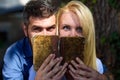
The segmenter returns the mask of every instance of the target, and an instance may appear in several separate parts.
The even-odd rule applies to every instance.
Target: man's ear
[[[27,34],[28,31],[27,26],[26,27],[23,23],[22,28],[26,37],[28,36],[28,32]]]

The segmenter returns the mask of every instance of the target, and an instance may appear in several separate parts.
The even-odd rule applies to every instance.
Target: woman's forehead
[[[75,13],[71,11],[66,11],[68,12],[63,12],[63,14],[61,16],[60,21],[64,23],[69,23],[69,24],[73,23],[79,25],[80,25],[80,21],[78,17]]]

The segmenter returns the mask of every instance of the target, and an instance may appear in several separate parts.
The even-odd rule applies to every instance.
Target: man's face
[[[34,17],[30,17],[29,22],[28,28],[25,30],[24,31],[26,36],[30,38],[30,39],[36,35],[55,35],[56,33],[56,24],[55,15],[53,15],[47,18],[41,18],[37,17],[39,18]]]

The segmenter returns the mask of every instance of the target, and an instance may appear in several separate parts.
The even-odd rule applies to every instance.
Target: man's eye
[[[82,28],[81,27],[77,27],[76,29],[77,33],[82,33]]]
[[[35,27],[31,30],[33,30],[33,32],[41,32],[42,30],[43,29],[39,27]]]
[[[47,31],[48,31],[52,32],[55,28],[55,26],[53,26],[48,28],[47,27]]]
[[[63,30],[68,31],[71,29],[70,26],[63,26]]]

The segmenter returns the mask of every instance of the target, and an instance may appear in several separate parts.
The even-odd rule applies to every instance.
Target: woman
[[[62,8],[59,11],[57,17],[57,24],[59,28],[58,27],[59,33],[59,35],[62,37],[66,36],[69,37],[69,36],[72,37],[76,36],[85,37],[85,46],[84,57],[85,55],[83,62],[78,58],[75,59],[77,60],[73,60],[71,61],[72,65],[69,65],[69,70],[70,68],[69,72],[73,78],[78,80],[80,79],[85,80],[87,79],[92,80],[90,79],[95,80],[102,80],[103,77],[98,77],[99,74],[100,76],[103,72],[103,67],[101,62],[96,56],[95,38],[95,31],[94,26],[93,17],[90,11],[82,2],[78,1],[72,1],[70,2]],[[99,78],[101,79],[98,79]]]

